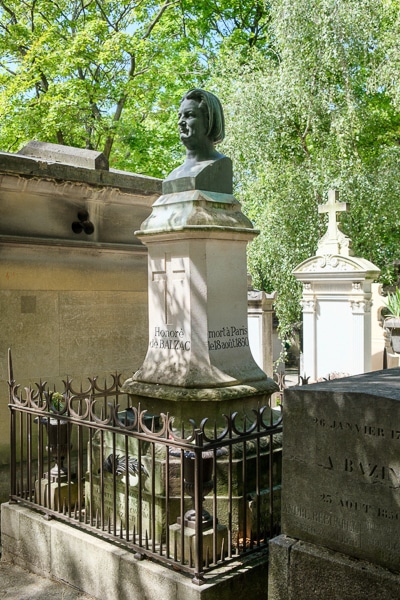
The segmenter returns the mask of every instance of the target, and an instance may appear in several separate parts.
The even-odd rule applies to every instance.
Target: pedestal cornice
[[[140,236],[156,233],[176,231],[188,231],[214,229],[231,231],[238,230],[255,235],[252,223],[240,210],[240,204],[232,195],[215,192],[211,192],[200,190],[188,190],[186,191],[162,195],[153,205],[152,214],[142,223],[141,230],[135,233]]]

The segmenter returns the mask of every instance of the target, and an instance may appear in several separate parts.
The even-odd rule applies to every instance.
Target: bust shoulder
[[[186,161],[181,165],[172,171],[163,182],[163,194],[178,192],[195,189],[223,193],[232,194],[232,162],[230,158],[218,153],[218,157],[214,159],[195,162]]]

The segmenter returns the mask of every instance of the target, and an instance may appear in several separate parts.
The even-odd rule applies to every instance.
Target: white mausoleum
[[[319,242],[316,255],[304,261],[292,273],[303,285],[302,305],[303,309],[303,366],[301,375],[308,377],[310,383],[333,373],[360,374],[371,370],[371,285],[381,272],[376,266],[367,260],[352,255],[350,239],[341,232],[336,221],[337,212],[347,210],[347,203],[338,202],[338,191],[330,190],[326,204],[319,207],[319,212],[328,214],[328,230]]]

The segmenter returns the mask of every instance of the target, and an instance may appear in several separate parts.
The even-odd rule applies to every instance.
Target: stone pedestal
[[[179,432],[182,423],[194,422],[213,434],[227,423],[223,415],[250,413],[259,406],[268,405],[271,394],[279,388],[257,363],[250,351],[247,308],[247,245],[257,233],[232,194],[231,160],[224,157],[178,168],[163,182],[163,194],[153,205],[152,212],[136,234],[148,249],[149,318],[149,344],[143,364],[123,386],[132,404],[155,414],[170,413]],[[249,495],[243,493],[244,459],[248,462],[249,471],[253,457],[242,455],[238,460],[242,468],[232,475],[231,485],[238,492],[228,491],[227,480],[215,475],[218,500],[218,528],[203,529],[203,560],[212,555],[216,544],[219,553],[227,543],[228,529],[233,521],[241,531],[231,531],[231,536],[244,538],[246,517],[235,518],[245,513]],[[171,552],[187,560],[194,551],[195,530],[186,526],[181,514],[179,522],[169,527]],[[249,477],[247,490],[252,492],[261,486],[250,487]],[[216,471],[221,467],[219,458],[216,462]],[[223,504],[227,497],[229,506]]]
[[[276,385],[256,363],[250,351],[247,320],[247,280],[246,245],[256,234],[251,223],[240,210],[240,205],[231,194],[191,189],[183,191],[165,193],[154,203],[152,213],[136,234],[148,248],[149,312],[149,344],[146,357],[140,369],[124,385],[124,390],[144,407],[152,412],[168,411],[178,418],[221,418],[221,411],[244,410],[249,398],[252,407],[259,403],[266,403],[271,392],[277,389]],[[164,192],[172,187],[164,183]]]

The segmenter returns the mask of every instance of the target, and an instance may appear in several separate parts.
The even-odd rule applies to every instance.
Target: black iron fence
[[[190,421],[177,428],[170,414],[151,415],[130,403],[130,399],[121,389],[120,375],[116,374],[101,385],[96,378],[90,379],[86,389],[75,389],[71,380],[66,380],[61,391],[50,390],[44,381],[21,389],[14,379],[10,354],[9,361],[9,378],[11,422],[11,502],[21,502],[39,511],[130,549],[138,559],[148,557],[192,574],[194,583],[201,584],[207,572],[242,556],[265,549],[270,538],[278,534],[280,529],[281,440],[282,425],[280,413],[267,406],[255,407],[251,417],[235,414],[225,415],[223,428],[204,420],[200,425]]]

